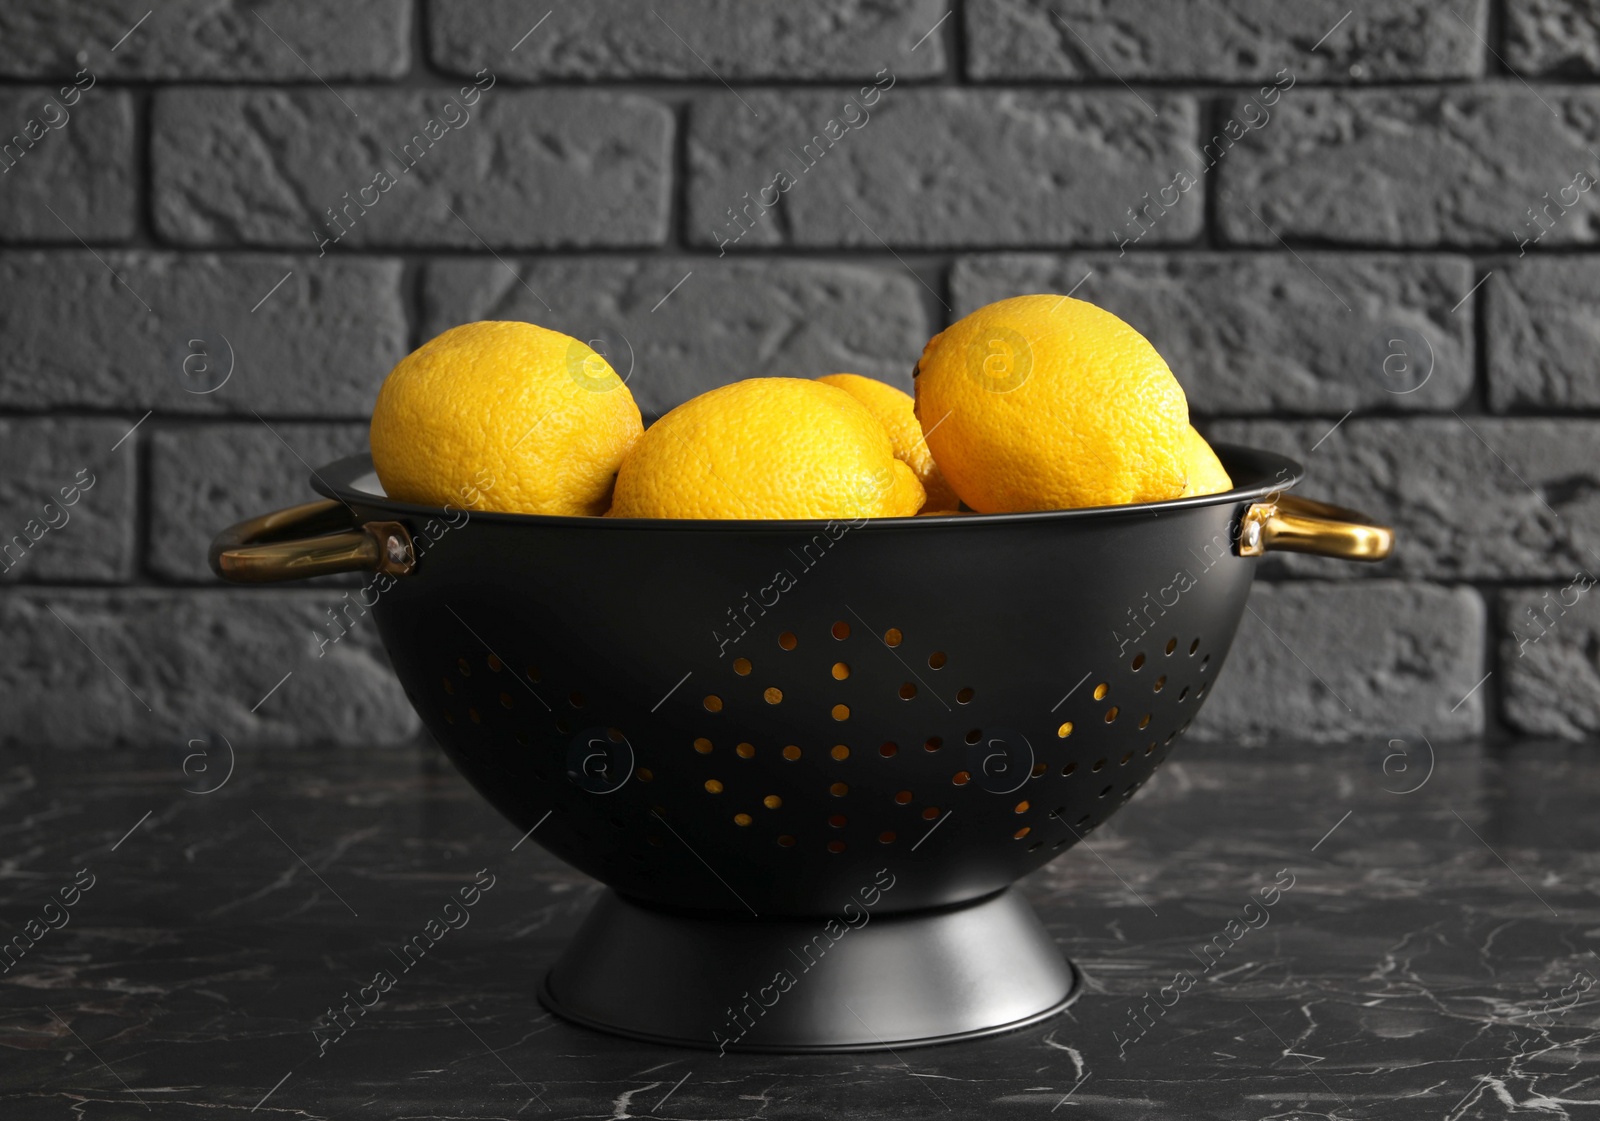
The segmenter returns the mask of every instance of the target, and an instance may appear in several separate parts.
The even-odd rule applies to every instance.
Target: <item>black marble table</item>
[[[1600,853],[1600,759],[1591,748],[1438,746],[1435,759],[1388,760],[1385,748],[1228,750],[1186,744],[1115,819],[1021,885],[1087,979],[1082,998],[1052,1022],[980,1041],[887,1053],[793,1057],[725,1055],[635,1043],[567,1025],[537,1004],[537,982],[600,889],[517,836],[430,750],[241,753],[227,783],[183,773],[184,748],[6,756],[0,767],[0,937],[43,933],[0,980],[0,1118],[40,1118],[653,1118],[927,1117],[1160,1119],[1585,1117],[1600,1114]],[[316,1021],[390,962],[392,951],[485,867],[495,885],[380,1002],[324,1047],[312,1034]],[[1274,882],[1282,893],[1270,909],[1250,905]]]

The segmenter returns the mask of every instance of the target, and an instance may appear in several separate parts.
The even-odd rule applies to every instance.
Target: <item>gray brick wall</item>
[[[470,318],[526,318],[606,343],[647,414],[736,377],[854,370],[905,384],[923,340],[954,317],[1008,293],[1071,289],[1129,319],[1167,355],[1208,435],[1283,450],[1308,465],[1307,492],[1364,509],[1401,527],[1399,555],[1369,570],[1307,558],[1269,559],[1228,668],[1195,731],[1207,738],[1367,740],[1406,725],[1443,740],[1485,733],[1584,738],[1600,733],[1600,616],[1589,587],[1600,567],[1600,53],[1600,17],[1577,0],[1278,2],[1271,0],[687,0],[515,3],[508,0],[269,0],[243,7],[193,0],[17,0],[0,11],[0,543],[21,539],[0,579],[0,743],[139,744],[223,733],[240,745],[406,738],[418,730],[369,627],[322,653],[312,631],[343,585],[262,591],[218,587],[203,565],[206,540],[226,521],[308,497],[305,467],[365,446],[365,419],[384,374],[409,347]]]

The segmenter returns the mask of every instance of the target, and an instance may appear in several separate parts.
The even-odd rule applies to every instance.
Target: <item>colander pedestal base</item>
[[[553,1013],[577,1023],[631,1038],[715,1050],[769,1052],[863,1051],[934,1044],[1016,1029],[1052,1016],[1073,1000],[1080,986],[1076,970],[1060,953],[1027,902],[1011,889],[969,904],[925,911],[875,915],[857,907],[834,919],[713,917],[641,906],[608,890],[599,901],[545,981],[540,999]]]

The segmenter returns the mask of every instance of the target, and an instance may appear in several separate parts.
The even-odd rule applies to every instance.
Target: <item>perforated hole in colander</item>
[[[845,640],[850,636],[851,630],[850,625],[844,621],[839,621],[834,623],[831,629],[832,636],[837,640]]]
[[[931,669],[936,670],[942,669],[947,663],[947,655],[942,651],[935,651],[928,657],[928,664]]]
[[[846,680],[850,675],[850,668],[847,663],[841,661],[833,664],[831,668],[831,675],[836,680]]]
[[[733,668],[735,673],[741,676],[747,676],[753,671],[753,664],[746,658],[741,657],[735,659],[733,663]]]
[[[901,631],[897,628],[892,627],[885,631],[883,638],[885,645],[892,647],[897,647],[901,645],[903,641],[903,636]]]

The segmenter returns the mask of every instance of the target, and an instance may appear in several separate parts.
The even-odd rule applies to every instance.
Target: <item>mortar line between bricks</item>
[[[967,0],[951,0],[949,10],[952,14],[941,36],[947,53],[946,73],[954,88],[971,88],[973,84],[968,65],[970,55],[966,35]]]
[[[1480,299],[1477,294],[1492,273],[1499,269],[1486,269],[1483,279],[1476,282],[1471,301],[1472,377],[1469,400],[1473,408],[1487,413],[1492,407],[1492,390],[1490,364],[1489,313],[1487,293]],[[1474,279],[1485,264],[1474,258],[1471,263]]]
[[[670,96],[676,94],[730,96],[718,81],[697,79],[588,77],[523,79],[496,70],[496,89],[537,92],[560,91]],[[1335,93],[1448,92],[1515,90],[1526,93],[1528,89],[1509,72],[1496,72],[1486,76],[1396,77],[1362,83],[1338,78],[1299,76],[1293,89]],[[1115,93],[1125,98],[1129,90],[1114,78],[1013,77],[956,79],[950,75],[904,75],[897,76],[910,89],[974,92]],[[308,78],[122,77],[105,75],[94,86],[109,91],[206,91],[307,92],[323,88],[317,80]],[[472,76],[424,66],[397,77],[339,79],[330,82],[336,89],[360,92],[449,93],[472,81]],[[1144,77],[1128,79],[1133,90],[1168,96],[1248,95],[1273,79],[1272,73],[1247,79],[1166,78]],[[730,79],[730,83],[738,92],[847,92],[872,81],[874,74],[866,73],[851,77]],[[1534,90],[1592,90],[1600,86],[1600,74],[1586,75],[1524,75]],[[0,76],[0,89],[48,87],[73,80],[70,72],[38,77]]]
[[[324,259],[304,243],[151,243],[99,238],[80,242],[62,239],[18,240],[0,243],[0,256],[55,252],[84,252],[84,244],[98,252],[183,256],[291,257],[306,261],[342,259],[349,262],[395,260],[411,257],[423,260],[493,261],[493,256],[466,245],[377,245],[335,250]],[[666,244],[530,247],[493,243],[502,256],[542,262],[689,257],[698,259],[770,263],[788,260],[833,260],[854,265],[893,258],[881,248],[866,244],[778,246],[719,254],[716,245]],[[1109,257],[1122,260],[1217,256],[1291,256],[1273,242],[1204,244],[1189,242],[1130,246],[1124,257],[1114,244],[1039,244],[1013,245],[989,243],[972,245],[890,243],[895,253],[910,259],[918,255],[967,257],[1016,256],[1043,258]],[[1496,269],[1525,268],[1534,260],[1600,258],[1600,244],[1554,246],[1516,266],[1513,246],[1415,245],[1321,242],[1285,239],[1294,250],[1332,258],[1474,259],[1477,267]]]
[[[687,103],[671,105],[673,127],[669,154],[667,226],[665,233],[665,247],[682,250],[688,247],[688,226],[691,201],[689,189],[689,121],[690,107]]]

